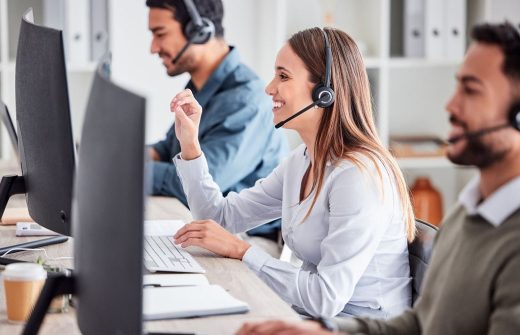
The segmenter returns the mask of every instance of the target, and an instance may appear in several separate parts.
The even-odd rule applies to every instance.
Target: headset
[[[312,94],[312,98],[316,105],[321,108],[325,108],[331,106],[335,100],[335,93],[331,86],[332,57],[331,47],[329,41],[326,31],[320,28],[324,36],[325,46],[326,62],[325,83],[318,83],[313,89]]]
[[[312,91],[312,98],[313,102],[309,105],[286,119],[276,124],[274,128],[279,128],[291,120],[300,115],[311,108],[315,106],[322,108],[330,107],[334,103],[335,99],[335,93],[331,86],[332,59],[332,55],[331,48],[327,34],[324,29],[319,28],[322,32],[324,37],[325,47],[325,57],[326,55],[325,63],[326,67],[325,72],[325,82],[316,84]]]
[[[186,24],[184,30],[184,34],[187,39],[187,43],[183,47],[178,53],[172,61],[174,65],[184,53],[191,44],[204,44],[210,40],[215,34],[215,27],[213,22],[209,19],[205,17],[201,17],[193,1],[194,0],[183,0],[191,20]],[[167,6],[171,10],[175,10],[171,6]]]
[[[517,130],[520,131],[520,101],[515,101],[511,106],[508,113],[508,117],[510,125]],[[520,49],[520,23],[519,25],[513,24],[511,24],[515,29],[517,36],[518,43],[517,48]]]
[[[517,130],[520,131],[520,102],[517,102],[512,105],[509,111],[509,121],[511,126]]]

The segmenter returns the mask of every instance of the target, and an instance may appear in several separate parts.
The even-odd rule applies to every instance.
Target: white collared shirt
[[[272,257],[262,250],[253,246],[244,255],[243,262],[288,303],[300,307],[313,316],[332,317],[343,311],[347,304],[381,310],[388,315],[395,315],[411,305],[411,292],[406,232],[399,199],[392,183],[381,164],[383,183],[382,189],[374,164],[366,158],[362,160],[368,171],[362,172],[352,161],[344,160],[334,165],[328,164],[325,170],[323,186],[312,211],[306,221],[302,221],[310,206],[314,193],[299,204],[301,181],[310,163],[305,151],[305,146],[301,145],[267,177],[259,181],[252,187],[237,194],[232,192],[223,197],[218,187],[209,174],[204,155],[191,161],[184,161],[178,154],[174,159],[194,219],[213,219],[232,233],[244,232],[257,226],[281,217],[283,239],[303,264],[301,268]]]
[[[517,193],[520,188],[520,177],[516,177],[496,190],[484,201],[480,202],[481,196],[479,187],[480,183],[480,174],[471,180],[463,189],[459,196],[459,201],[465,208],[469,215],[480,215],[488,222],[497,227],[501,225],[508,217],[520,207],[520,195]]]

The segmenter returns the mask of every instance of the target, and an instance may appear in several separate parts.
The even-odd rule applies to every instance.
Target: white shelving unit
[[[0,84],[1,88],[0,93],[1,100],[8,106],[13,122],[16,117],[15,80],[15,62],[19,30],[21,17],[27,8],[32,7],[36,24],[42,24],[43,16],[43,0],[0,0]],[[67,74],[70,105],[74,137],[77,141],[79,139],[83,117],[84,109],[85,109],[96,63],[92,62],[77,63],[67,64]],[[14,159],[14,155],[11,144],[2,126],[1,139],[1,156],[3,160]]]

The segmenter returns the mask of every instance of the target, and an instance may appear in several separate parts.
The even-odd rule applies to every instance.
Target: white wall
[[[143,1],[110,0],[109,11],[112,15],[109,28],[112,54],[112,78],[118,83],[147,97],[147,112],[146,139],[148,144],[163,138],[173,120],[168,108],[170,100],[178,91],[183,89],[189,78],[188,74],[173,78],[168,76],[159,58],[149,53],[151,34],[148,30],[148,9]],[[251,67],[266,82],[272,79],[274,62],[278,50],[284,42],[281,15],[273,15],[273,11],[279,12],[285,10],[284,2],[273,0],[224,0],[224,17],[225,39],[232,45],[237,47],[244,63]]]
[[[509,20],[517,25],[520,23],[520,0],[487,0],[487,10],[488,18],[492,21],[501,21],[505,19]]]
[[[173,121],[173,117],[169,109],[169,103],[172,97],[179,91],[183,89],[189,78],[185,75],[173,78],[168,76],[158,56],[150,53],[151,34],[148,30],[148,9],[143,1],[110,0],[109,13],[119,13],[112,16],[109,29],[112,54],[112,76],[113,80],[127,88],[143,95],[147,98],[146,143],[152,143],[163,138]]]

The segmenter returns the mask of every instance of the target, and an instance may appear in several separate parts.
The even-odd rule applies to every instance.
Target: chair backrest
[[[414,304],[419,295],[423,279],[425,275],[431,255],[432,251],[433,242],[438,229],[437,227],[422,220],[416,219],[415,224],[417,233],[413,242],[408,244],[409,258],[410,272],[412,279],[412,301]]]

